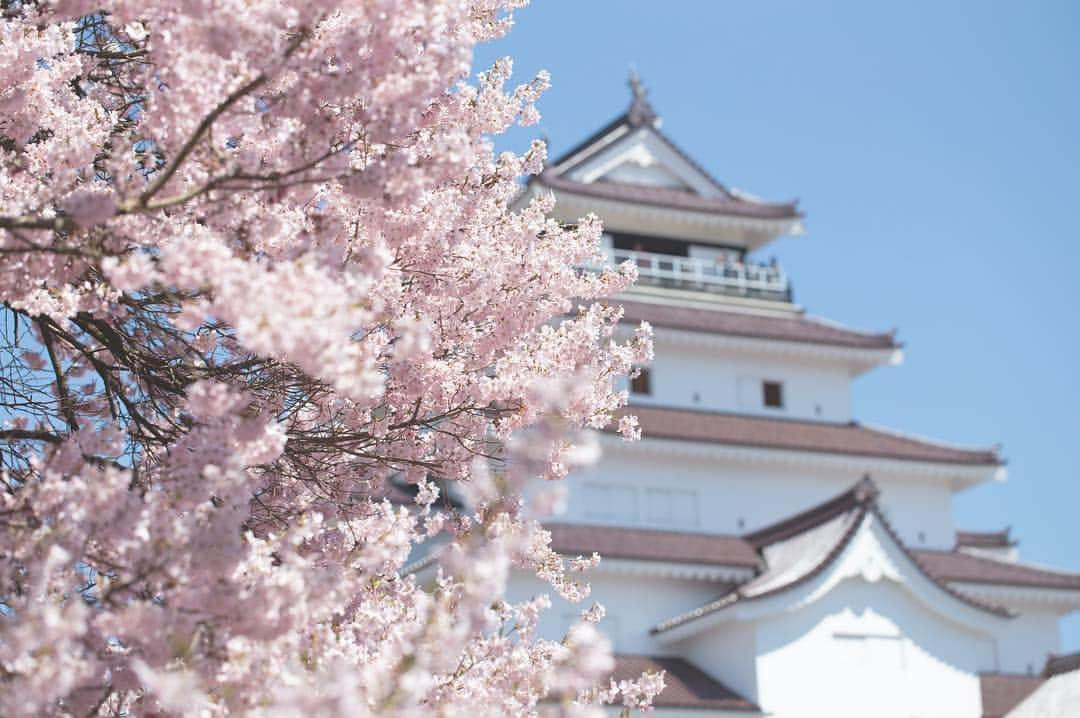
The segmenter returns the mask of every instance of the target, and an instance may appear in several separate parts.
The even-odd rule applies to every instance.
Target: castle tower
[[[611,261],[636,263],[641,280],[620,298],[629,325],[645,319],[655,327],[656,361],[628,386],[645,438],[633,444],[605,434],[604,457],[596,468],[570,478],[569,511],[550,526],[557,551],[570,555],[600,552],[606,559],[592,578],[593,596],[609,610],[602,624],[619,654],[619,676],[651,668],[667,670],[669,687],[659,699],[659,715],[804,717],[961,718],[1002,715],[1043,680],[1039,674],[1058,648],[1058,618],[1080,607],[1080,576],[1021,563],[1009,533],[958,532],[952,521],[952,497],[976,484],[1005,480],[1005,465],[996,449],[959,447],[859,423],[850,415],[851,380],[883,365],[901,363],[901,347],[892,333],[859,331],[808,315],[795,301],[790,280],[778,262],[755,259],[778,236],[802,233],[802,214],[795,203],[766,202],[720,183],[667,137],[637,78],[632,78],[632,102],[625,113],[556,160],[526,187],[525,195],[554,192],[557,218],[570,222],[591,211],[605,220],[605,249]],[[560,603],[541,628],[560,637],[581,608]],[[544,592],[542,584],[522,575],[512,586],[515,599]]]

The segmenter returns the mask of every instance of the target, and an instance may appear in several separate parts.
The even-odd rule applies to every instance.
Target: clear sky
[[[664,123],[664,131],[723,182],[769,199],[799,198],[806,215],[807,235],[779,240],[762,253],[776,254],[794,282],[796,300],[813,313],[865,329],[898,329],[906,351],[902,367],[877,369],[856,382],[853,409],[858,419],[948,441],[983,446],[1000,442],[1010,467],[1007,484],[982,486],[957,496],[956,525],[978,531],[1012,526],[1024,560],[1080,570],[1080,276],[1080,2],[846,2],[686,0],[534,0],[509,38],[484,49],[477,63],[510,54],[522,81],[542,67],[552,71],[553,88],[541,102],[542,125],[508,137],[508,147],[524,148],[527,137],[544,134],[553,157],[621,113],[628,103],[627,67],[635,64]],[[1062,650],[1080,650],[1080,615],[1065,621]]]

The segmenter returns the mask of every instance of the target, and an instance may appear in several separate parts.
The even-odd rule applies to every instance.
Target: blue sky
[[[522,81],[541,67],[552,71],[553,87],[541,102],[542,125],[507,137],[508,146],[523,149],[527,138],[543,133],[554,157],[623,111],[630,97],[625,82],[629,63],[635,64],[669,135],[723,182],[770,199],[798,198],[807,214],[807,235],[779,240],[763,253],[776,254],[794,281],[796,300],[814,313],[860,328],[897,329],[906,346],[903,366],[879,369],[857,381],[853,408],[858,419],[950,441],[978,445],[1001,443],[1009,464],[1009,483],[979,487],[958,495],[956,525],[976,530],[1012,526],[1024,560],[1080,570],[1080,385],[1076,358],[1080,355],[1080,211],[1080,2],[787,2],[548,0],[520,12],[512,36],[481,51],[478,64],[509,54]],[[1080,650],[1080,615],[1065,621],[1062,650]]]

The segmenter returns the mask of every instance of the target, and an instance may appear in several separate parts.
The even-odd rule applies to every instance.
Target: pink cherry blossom
[[[0,20],[0,284],[7,402],[0,443],[0,716],[242,715],[255,716],[603,715],[604,702],[645,709],[662,686],[662,676],[612,684],[610,648],[594,626],[603,610],[592,608],[562,641],[540,638],[535,629],[548,597],[508,604],[505,585],[513,572],[532,572],[569,600],[588,597],[587,572],[600,558],[559,556],[537,520],[558,505],[560,492],[541,492],[534,507],[523,498],[536,479],[558,480],[597,453],[583,430],[604,428],[627,399],[615,383],[652,355],[648,327],[622,339],[620,308],[603,301],[635,279],[633,267],[584,272],[599,251],[600,223],[589,215],[570,228],[550,219],[550,196],[519,207],[520,176],[543,170],[544,143],[495,155],[490,136],[539,119],[535,104],[550,82],[545,72],[512,88],[509,58],[470,78],[474,47],[507,33],[520,0],[217,0],[84,2],[13,3]],[[624,417],[618,431],[634,437],[637,425]]]

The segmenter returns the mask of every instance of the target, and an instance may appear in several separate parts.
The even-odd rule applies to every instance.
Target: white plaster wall
[[[1023,609],[1020,615],[1006,622],[997,636],[997,665],[988,666],[985,670],[1009,673],[1036,674],[1041,671],[1049,654],[1060,652],[1059,613],[1051,610],[1027,607]]]
[[[568,510],[559,520],[571,522],[622,525],[724,534],[739,534],[752,531],[823,502],[851,488],[862,477],[862,471],[831,471],[711,462],[697,458],[644,454],[635,446],[624,448],[614,443],[595,467],[568,478]],[[874,477],[882,491],[881,502],[890,521],[905,543],[913,547],[950,548],[954,541],[950,487],[939,483]],[[695,507],[696,522],[680,519],[671,525],[651,521],[650,491],[658,489],[688,492]],[[619,487],[619,494],[599,503],[597,487]],[[632,499],[634,510],[623,513],[622,506]]]
[[[803,718],[810,715],[840,718],[980,718],[981,700],[977,671],[993,650],[989,639],[936,616],[914,601],[902,588],[891,582],[868,583],[849,579],[812,606],[759,623],[757,635],[759,703],[767,714],[780,718]],[[718,640],[714,650],[718,653],[725,649]]]
[[[587,577],[592,589],[590,597],[580,604],[572,604],[559,597],[548,584],[522,572],[515,572],[509,585],[508,600],[516,603],[545,593],[552,599],[552,608],[542,615],[538,629],[541,637],[557,640],[563,637],[568,627],[579,618],[581,612],[596,602],[604,606],[608,614],[598,627],[612,642],[617,653],[648,655],[673,655],[670,649],[661,647],[649,633],[650,628],[663,620],[700,606],[726,590],[715,583],[694,581],[612,575],[594,572]]]
[[[756,703],[759,697],[757,668],[758,662],[757,626],[751,623],[722,624],[713,630],[679,643],[674,647],[681,655],[745,698]]]
[[[652,391],[651,395],[633,395],[633,401],[643,404],[704,410],[736,412],[755,415],[841,422],[850,421],[850,374],[845,365],[804,359],[784,361],[769,357],[717,352],[701,348],[668,345],[657,342],[656,357],[650,368]],[[784,406],[776,409],[762,406],[762,380],[782,381]]]

